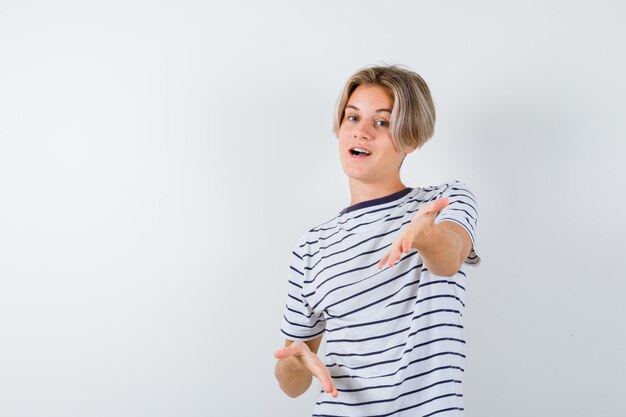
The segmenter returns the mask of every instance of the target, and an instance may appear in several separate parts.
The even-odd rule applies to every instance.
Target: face
[[[391,111],[393,107],[393,98],[386,90],[379,86],[373,86],[361,85],[355,89],[349,98],[339,130],[339,146],[340,158],[344,172],[350,179],[369,184],[399,181],[399,168],[405,154],[397,151],[391,139],[390,126]]]

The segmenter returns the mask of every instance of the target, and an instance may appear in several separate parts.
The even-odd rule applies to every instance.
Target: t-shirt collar
[[[413,190],[408,186],[407,188],[387,196],[382,197],[374,199],[363,201],[345,208],[339,213],[341,215],[357,210],[364,208],[387,203],[394,201],[403,197]]]

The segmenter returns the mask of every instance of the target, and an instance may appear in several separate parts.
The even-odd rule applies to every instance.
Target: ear
[[[407,154],[409,154],[413,152],[417,149],[417,146],[415,145],[405,149],[404,152]]]

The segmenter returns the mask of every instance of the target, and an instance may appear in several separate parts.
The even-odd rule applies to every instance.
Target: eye
[[[388,122],[385,120],[380,120],[376,121],[376,123],[377,126],[385,127],[389,126],[389,122]]]
[[[352,121],[356,121],[357,119],[357,117],[353,115],[350,115],[346,117],[347,120]]]

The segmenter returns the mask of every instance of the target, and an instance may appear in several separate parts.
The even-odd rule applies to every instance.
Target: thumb
[[[274,356],[276,359],[284,359],[294,354],[293,349],[290,345],[289,347],[285,347],[277,350],[275,351]]]
[[[435,214],[444,208],[449,205],[449,201],[447,197],[443,197],[435,200],[429,203],[424,209],[423,215],[424,214]]]
[[[286,347],[284,347],[275,351],[274,356],[277,359],[284,359],[293,355],[299,352],[302,348],[300,343],[295,342],[290,345]]]

